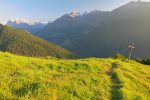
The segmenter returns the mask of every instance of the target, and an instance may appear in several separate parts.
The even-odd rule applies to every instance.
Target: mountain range
[[[82,14],[80,14],[74,11],[69,14],[66,14],[62,16],[54,21],[50,23],[42,23],[40,22],[30,23],[27,21],[19,20],[15,20],[13,21],[9,20],[6,25],[10,26],[17,29],[23,29],[28,31],[35,35],[48,41],[51,42],[55,43],[69,50],[82,57],[109,57],[114,55],[117,53],[121,53],[127,56],[129,51],[128,47],[129,43],[134,42],[134,43],[136,47],[133,52],[133,56],[136,57],[142,57],[142,58],[150,56],[150,52],[149,54],[150,48],[149,44],[150,42],[150,27],[149,29],[150,23],[150,12],[149,14],[150,6],[150,2],[133,1],[129,3],[115,9],[111,11],[103,11],[95,10],[88,13],[87,12]]]
[[[23,29],[28,31],[32,33],[33,34],[35,34],[40,30],[45,27],[48,22],[31,22],[24,20],[18,19],[14,19],[16,20],[10,20],[5,24],[7,25],[17,29]]]
[[[91,12],[77,15],[75,14],[77,16],[70,16],[70,14],[66,14],[45,26],[42,30],[39,31],[37,35],[42,38],[51,42],[53,42],[70,50],[83,57],[92,57],[90,56],[99,57],[107,57],[112,56],[117,53],[121,53],[127,56],[129,51],[128,48],[129,43],[133,41],[136,47],[136,48],[133,52],[133,56],[136,57],[146,57],[150,56],[150,44],[149,46],[150,40],[150,3],[148,2],[134,1],[129,3],[111,11],[101,11],[95,10]]]

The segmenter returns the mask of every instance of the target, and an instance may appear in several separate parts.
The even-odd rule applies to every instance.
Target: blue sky
[[[5,23],[7,20],[12,19],[16,19],[16,18],[29,20],[30,21],[51,21],[61,16],[66,13],[68,13],[72,11],[76,11],[81,13],[85,11],[90,11],[95,9],[102,10],[111,10],[128,2],[132,0],[0,0],[0,23]]]

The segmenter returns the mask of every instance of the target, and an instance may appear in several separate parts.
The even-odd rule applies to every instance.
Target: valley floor
[[[0,100],[10,99],[14,100],[18,99],[25,100],[79,100],[150,100],[150,66],[140,64],[133,61],[129,62],[118,60],[111,59],[93,58],[80,59],[76,60],[59,59],[51,57],[39,58],[35,58],[19,56],[14,55],[7,53],[0,52]]]

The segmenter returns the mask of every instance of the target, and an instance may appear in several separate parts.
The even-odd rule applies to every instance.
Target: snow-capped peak
[[[71,17],[75,17],[79,15],[78,14],[76,11],[72,11],[70,14]]]
[[[26,20],[20,19],[16,18],[18,19],[10,20],[10,21],[17,24],[24,23],[30,23]]]
[[[18,18],[14,20],[9,20],[9,21],[14,23],[19,24],[25,23],[29,25],[34,25],[39,23],[46,24],[49,22],[41,22],[37,21],[33,22],[35,21],[30,21],[22,19],[18,19]]]

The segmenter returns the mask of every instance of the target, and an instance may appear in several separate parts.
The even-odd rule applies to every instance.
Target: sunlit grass
[[[58,59],[50,57],[40,58],[33,58],[29,57],[17,56],[7,53],[0,52],[0,100],[6,99],[37,100],[76,100],[109,100],[113,94],[111,94],[112,88],[111,78],[107,74],[111,67],[114,62],[118,64],[114,71],[117,78],[121,81],[122,87],[120,90],[124,100],[149,100],[150,96],[150,66],[141,65],[133,61],[129,63],[124,61],[110,59],[92,58],[73,60]]]
[[[67,100],[76,99],[81,100],[81,99],[85,100],[90,99],[99,99],[108,100],[110,97],[110,85],[111,85],[109,77],[104,73],[109,70],[110,66],[110,63],[104,60],[98,59],[93,59],[69,60],[63,60],[51,58],[50,57],[44,58],[33,58],[17,56],[12,55],[8,53],[2,53],[1,51],[0,56],[0,95],[1,99],[13,99],[17,98],[24,99],[40,99],[38,100],[45,99],[62,99]]]
[[[128,63],[120,62],[118,63],[120,64],[118,68],[117,66],[116,72],[118,76],[121,81],[123,86],[121,90],[123,95],[124,100],[150,100],[150,66],[148,66],[142,65],[132,61],[133,62]]]

